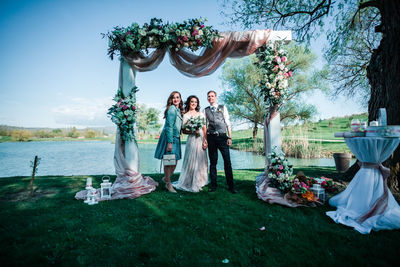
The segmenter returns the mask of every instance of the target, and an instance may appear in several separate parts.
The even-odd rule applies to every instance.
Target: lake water
[[[31,164],[36,154],[41,158],[37,175],[90,175],[115,174],[113,163],[114,145],[109,141],[41,141],[39,142],[12,142],[0,143],[0,177],[21,176],[30,176],[32,171]],[[232,167],[235,169],[242,169],[263,168],[266,157],[249,152],[231,150]],[[139,144],[140,156],[140,171],[143,173],[154,173],[160,171],[160,161],[153,157],[156,144]],[[289,158],[290,162],[294,165],[303,166],[334,166],[334,159],[294,159]],[[220,154],[217,170],[223,170],[223,162],[222,157]],[[180,160],[177,167],[177,171],[180,171],[183,160]],[[186,146],[182,145],[183,154]]]

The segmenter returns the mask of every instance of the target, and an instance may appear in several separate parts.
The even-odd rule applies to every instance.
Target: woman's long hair
[[[173,101],[172,100],[174,96],[176,93],[179,94],[179,95],[181,99],[180,104],[179,102],[179,107],[178,107],[181,113],[181,116],[183,116],[183,104],[181,94],[177,91],[173,91],[168,98],[166,108],[164,114],[164,118],[166,118],[167,114],[167,112],[170,106],[173,105]]]
[[[200,107],[199,98],[197,96],[193,95],[192,95],[188,97],[185,103],[185,113],[189,111],[190,107],[190,103],[193,98],[195,98],[197,101],[197,107],[194,109],[198,112],[200,111]]]

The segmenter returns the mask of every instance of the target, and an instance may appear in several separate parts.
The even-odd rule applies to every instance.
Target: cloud
[[[113,104],[113,100],[110,98],[96,98],[92,99],[82,98],[70,98],[70,104],[60,106],[51,109],[54,115],[55,123],[62,124],[74,126],[109,126],[113,125],[109,118],[107,116],[107,111],[109,107]]]

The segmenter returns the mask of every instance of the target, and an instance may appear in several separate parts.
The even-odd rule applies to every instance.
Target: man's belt
[[[215,132],[207,132],[208,136],[209,135],[215,136],[226,135],[225,131],[224,133],[220,133],[217,131],[213,131]]]

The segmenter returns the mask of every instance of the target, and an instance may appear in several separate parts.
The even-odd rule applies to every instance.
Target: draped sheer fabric
[[[183,74],[190,77],[199,77],[212,74],[224,61],[228,57],[232,58],[248,56],[256,51],[256,49],[265,44],[268,40],[270,34],[270,30],[253,30],[255,31],[235,32],[223,32],[218,34],[222,37],[213,39],[212,48],[203,48],[199,56],[185,49],[183,49],[176,51],[169,49],[168,50],[171,63],[174,66]],[[133,56],[124,56],[124,58],[133,69],[142,72],[154,70],[162,61],[168,49],[164,48],[155,50],[147,56],[143,53],[139,53]]]
[[[116,136],[116,140],[114,156],[114,164],[116,171],[117,177],[112,187],[112,191],[111,200],[118,199],[129,198],[133,199],[138,197],[144,194],[147,194],[155,190],[158,185],[158,183],[148,176],[144,176],[140,173],[133,170],[129,163],[125,160],[124,151],[124,145],[122,141],[118,132],[117,132]],[[75,194],[75,199],[85,199],[87,194],[87,190],[83,190]],[[97,197],[100,198],[100,191],[98,188],[97,193]],[[102,199],[99,199],[100,202]]]
[[[345,138],[346,143],[350,149],[361,163],[361,168],[356,174],[345,190],[328,201],[331,206],[337,207],[337,211],[330,211],[325,213],[337,223],[343,224],[352,227],[359,232],[363,234],[368,234],[371,230],[400,229],[400,207],[387,187],[386,178],[388,175],[381,163],[387,159],[400,143],[400,139],[396,138],[358,137],[356,138]]]

